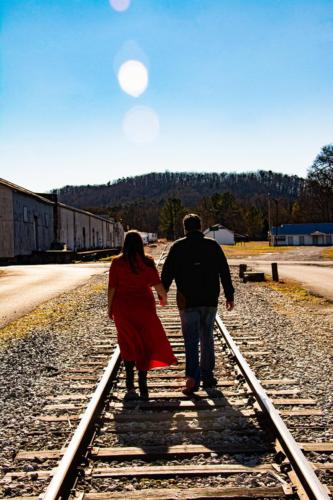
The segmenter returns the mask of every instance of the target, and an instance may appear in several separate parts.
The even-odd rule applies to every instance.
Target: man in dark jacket
[[[168,291],[174,278],[177,286],[177,304],[179,309],[185,346],[186,360],[186,386],[183,391],[187,395],[193,394],[199,387],[201,379],[204,388],[210,388],[218,385],[214,375],[215,360],[213,331],[218,302],[221,281],[226,299],[226,307],[230,312],[234,306],[234,290],[227,261],[221,248],[215,240],[205,237],[201,231],[201,218],[195,214],[190,214],[185,216],[183,221],[185,237],[176,241],[171,247],[163,267],[161,276],[164,287]],[[200,363],[199,360],[199,341],[200,343]]]

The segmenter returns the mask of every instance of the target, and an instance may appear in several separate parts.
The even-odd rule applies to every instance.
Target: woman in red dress
[[[109,274],[108,301],[108,314],[115,322],[120,350],[126,371],[126,387],[128,392],[134,394],[134,364],[139,372],[139,389],[141,398],[148,399],[147,376],[147,370],[160,367],[168,366],[177,362],[162,325],[157,315],[154,296],[151,287],[154,287],[160,298],[161,305],[167,305],[167,295],[161,281],[153,259],[145,255],[142,238],[137,231],[129,231],[125,238],[122,253],[113,259]]]

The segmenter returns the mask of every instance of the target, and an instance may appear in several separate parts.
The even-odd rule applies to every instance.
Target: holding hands
[[[167,293],[163,285],[161,283],[154,286],[154,287],[158,295],[160,303],[161,306],[165,306],[168,305],[167,294]]]

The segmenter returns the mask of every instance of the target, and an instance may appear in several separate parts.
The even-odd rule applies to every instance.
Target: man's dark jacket
[[[218,303],[218,299],[220,291],[220,279],[223,287],[226,300],[233,301],[234,291],[230,275],[229,267],[224,254],[219,244],[214,240],[209,238],[205,238],[202,232],[198,231],[191,231],[183,238],[178,240],[173,244],[165,261],[161,276],[162,282],[167,291],[168,291],[174,278],[177,286],[177,303],[179,308],[183,309],[191,307],[206,306],[216,307]]]

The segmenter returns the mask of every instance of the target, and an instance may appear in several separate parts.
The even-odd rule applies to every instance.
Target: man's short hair
[[[183,222],[183,224],[185,232],[196,231],[201,230],[201,218],[196,214],[191,213],[193,214],[188,214],[184,217]]]

